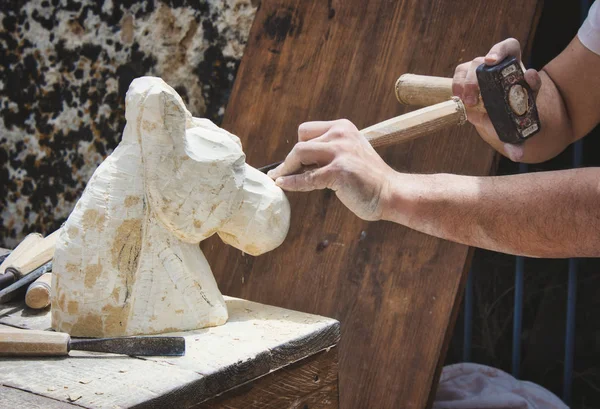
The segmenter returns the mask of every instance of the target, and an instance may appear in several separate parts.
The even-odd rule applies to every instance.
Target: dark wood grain
[[[203,244],[221,290],[226,294],[336,318],[342,322],[342,340],[340,346],[340,405],[344,408],[386,407],[424,408],[437,380],[437,375],[460,298],[468,247],[433,238],[387,222],[368,223],[361,221],[343,207],[331,191],[289,195],[293,211],[290,232],[282,247],[255,259],[212,239]],[[396,78],[405,72],[451,77],[456,65],[487,52],[493,43],[513,35],[524,44],[531,38],[538,0],[481,2],[466,0],[415,0],[395,1],[373,0],[263,0],[257,14],[222,125],[242,139],[248,163],[259,167],[284,158],[296,141],[296,126],[307,120],[350,118],[360,129],[407,111],[396,102],[393,88]],[[423,173],[442,172],[476,175],[490,174],[495,155],[468,125],[379,151],[384,159],[398,170]]]
[[[248,383],[228,391],[193,408],[200,409],[235,408],[254,409],[306,408],[315,409],[338,409],[338,367],[337,348],[334,347],[316,354]]]

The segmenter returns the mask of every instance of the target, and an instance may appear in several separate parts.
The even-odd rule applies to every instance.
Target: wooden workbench
[[[131,357],[119,355],[71,351],[70,356],[55,358],[0,358],[0,408],[139,408],[221,408],[286,408],[291,407],[338,408],[338,387],[337,344],[340,332],[339,323],[332,319],[226,297],[230,318],[224,326],[195,331],[172,334],[186,336],[186,354],[182,357]],[[47,330],[50,326],[50,314],[48,310],[36,313],[18,303],[0,305],[0,326]]]

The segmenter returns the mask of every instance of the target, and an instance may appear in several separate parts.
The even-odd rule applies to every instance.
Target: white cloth
[[[577,34],[580,41],[584,46],[596,54],[600,55],[600,1],[595,0],[590,9],[588,15]]]
[[[482,365],[469,363],[461,363],[444,367],[441,376],[434,403],[432,409],[569,409],[557,396],[540,386],[530,382],[517,380],[507,373],[497,369]]]

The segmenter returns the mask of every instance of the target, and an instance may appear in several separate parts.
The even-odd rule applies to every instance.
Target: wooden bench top
[[[185,407],[214,397],[230,389],[336,345],[341,334],[338,321],[320,316],[298,312],[225,296],[230,317],[224,326],[171,334],[184,336],[186,340],[186,354],[182,357],[131,357],[121,355],[71,351],[70,357],[50,358],[0,358],[0,381],[3,397],[5,390],[13,398],[0,401],[0,407],[14,408],[14,402],[26,402],[37,399],[32,394],[46,397],[54,406],[43,405],[39,407],[63,407],[67,405],[100,408],[147,407]],[[0,305],[0,325],[29,329],[50,329],[50,314],[48,310],[37,313],[17,303]]]

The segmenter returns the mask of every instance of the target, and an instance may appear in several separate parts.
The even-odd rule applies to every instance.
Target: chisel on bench
[[[0,265],[0,290],[4,289],[15,284],[32,272],[51,261],[54,254],[56,241],[60,231],[60,229],[44,238],[40,235],[36,233],[30,234],[20,243]],[[0,295],[0,302],[9,301]],[[39,276],[28,282],[22,284],[28,285],[40,276]],[[7,292],[0,291],[1,295]]]
[[[66,333],[46,331],[14,329],[0,329],[0,356],[61,356],[68,355],[70,350],[78,350],[111,353],[138,356],[181,356],[185,354],[185,338],[174,336],[139,336],[112,338],[86,339],[73,339]]]

